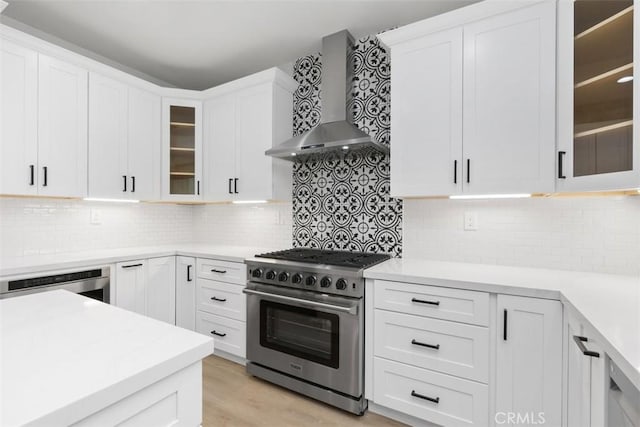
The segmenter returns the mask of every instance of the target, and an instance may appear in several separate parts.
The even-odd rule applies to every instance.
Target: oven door
[[[322,294],[267,285],[250,283],[244,291],[247,295],[247,359],[258,364],[324,387],[355,397],[361,397],[363,390],[363,335],[362,306],[363,300]]]

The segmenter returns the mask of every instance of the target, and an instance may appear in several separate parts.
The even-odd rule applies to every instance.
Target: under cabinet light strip
[[[108,202],[127,203],[139,203],[139,200],[131,199],[120,199],[100,198],[84,198],[83,200],[87,201],[98,202]]]
[[[453,195],[448,197],[451,199],[500,199],[521,198],[527,198],[531,197],[531,194],[488,194],[486,195]]]
[[[242,200],[240,201],[232,201],[233,204],[260,204],[267,203],[267,200],[252,200],[254,201],[248,200]]]

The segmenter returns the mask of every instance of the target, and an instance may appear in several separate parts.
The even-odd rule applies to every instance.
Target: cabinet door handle
[[[237,194],[238,194],[238,180],[240,179],[236,178],[234,180],[234,193]]]
[[[233,179],[231,178],[229,178],[228,183],[228,190],[229,194],[233,194],[232,187],[231,189]]]
[[[438,404],[439,402],[439,397],[431,398],[433,397],[426,396],[418,393],[413,390],[412,389],[411,396],[415,397],[432,402]]]
[[[190,282],[192,281],[191,272],[192,265],[187,265],[187,281]]]
[[[454,184],[457,184],[457,160],[454,160],[454,181],[453,179]]]
[[[417,341],[414,339],[412,339],[411,344],[424,347],[430,348],[438,350],[440,347],[440,345],[438,344],[434,344],[436,345],[424,343]]]
[[[224,337],[228,334],[224,333],[218,333],[218,332],[214,330],[210,332],[212,333],[210,334],[216,335],[214,336]]]
[[[470,183],[470,159],[467,159],[467,175],[466,182],[469,183]]]
[[[573,336],[573,338],[575,342],[579,348],[582,353],[587,356],[598,358],[601,357],[599,353],[594,351],[588,350],[584,344],[584,342],[588,342],[588,338],[581,336]]]
[[[123,180],[123,190],[121,191],[126,192],[127,190],[127,176],[125,175],[122,176]]]
[[[48,184],[48,167],[44,166],[43,169],[43,187],[46,187]]]
[[[558,154],[558,178],[561,179],[566,179],[566,176],[564,175],[563,168],[563,160],[566,153],[565,151],[559,151]]]
[[[507,309],[504,309],[503,314],[503,340],[506,341],[507,341]]]
[[[131,185],[132,187],[131,192],[135,192],[135,176],[132,176],[131,179]]]
[[[411,301],[415,303],[426,304],[438,306],[440,305],[440,301],[435,301],[423,300],[415,298],[412,298]]]
[[[34,185],[35,181],[34,170],[35,172],[35,166],[33,165],[29,165],[30,173],[30,178],[29,185],[32,186]]]
[[[200,182],[198,179],[197,184],[197,195],[200,195]]]
[[[228,301],[224,298],[218,298],[214,296],[210,298],[212,299],[210,300],[221,302],[225,302]]]
[[[121,267],[125,269],[137,267],[144,265],[141,263],[136,263],[138,264],[125,265]]]
[[[228,272],[225,270],[211,269],[211,272],[215,273],[224,274]]]

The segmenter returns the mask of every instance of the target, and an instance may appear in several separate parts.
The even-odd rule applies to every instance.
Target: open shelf
[[[174,171],[176,172],[170,172],[170,175],[173,176],[194,177],[195,175],[195,173],[191,172],[180,172]]]
[[[586,86],[598,83],[606,82],[607,79],[615,80],[616,84],[619,78],[625,76],[629,75],[633,76],[633,63],[629,63],[614,69],[610,70],[586,80],[576,83],[574,87],[576,89]]]
[[[190,152],[195,152],[195,148],[183,147],[170,147],[170,151]]]
[[[605,125],[591,128],[587,126],[583,127],[580,132],[575,133],[574,137],[577,138],[593,135],[601,133],[630,126],[633,126],[633,120],[626,120],[622,121],[609,124]]]
[[[174,127],[195,127],[195,123],[183,122],[177,122],[174,121],[170,122],[170,125]]]

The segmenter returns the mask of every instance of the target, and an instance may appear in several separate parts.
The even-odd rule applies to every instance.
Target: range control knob
[[[297,273],[298,274],[293,275],[292,279],[292,283],[295,284],[300,284],[302,281],[303,277],[301,274]]]
[[[260,278],[262,276],[263,270],[259,268],[255,269],[254,269],[252,273],[251,272],[252,277],[256,278]]]
[[[314,286],[316,283],[316,277],[314,276],[308,276],[305,282],[306,286]]]
[[[341,278],[337,280],[336,285],[336,289],[341,290],[345,290],[347,287],[347,283],[345,279]]]
[[[265,275],[265,278],[268,280],[275,280],[276,276],[276,272],[272,270],[268,270]]]
[[[284,282],[288,281],[289,277],[289,273],[285,272],[283,272],[278,275],[278,281],[280,282]]]
[[[323,288],[327,288],[331,286],[332,280],[330,277],[326,276],[321,279],[320,286]]]

